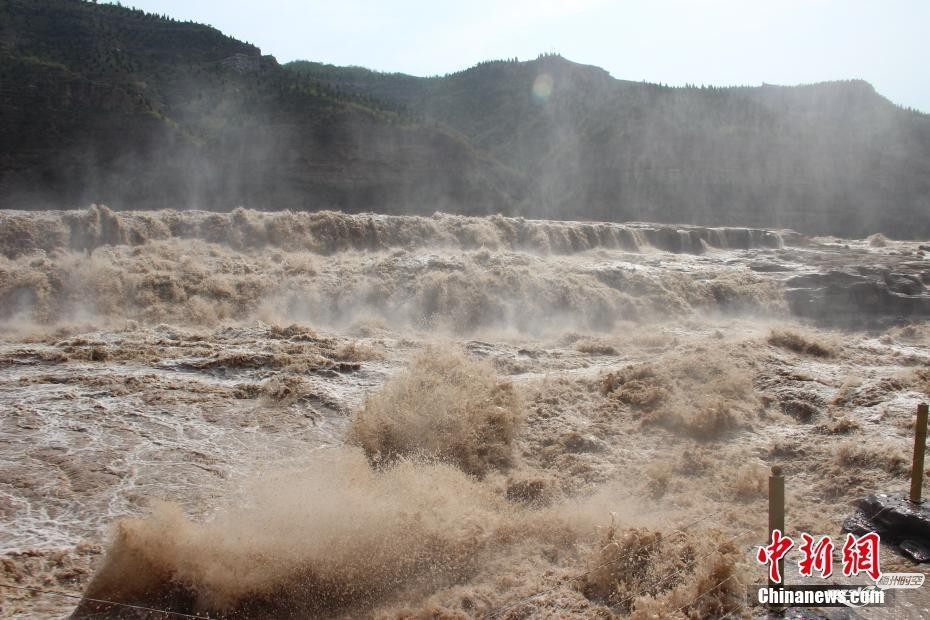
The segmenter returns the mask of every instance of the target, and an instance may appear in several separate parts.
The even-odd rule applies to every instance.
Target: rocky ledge
[[[930,562],[930,502],[915,504],[902,496],[883,494],[876,494],[857,501],[858,510],[843,522],[843,530],[858,536],[870,532],[879,533],[883,542],[895,547],[904,555],[918,562]]]

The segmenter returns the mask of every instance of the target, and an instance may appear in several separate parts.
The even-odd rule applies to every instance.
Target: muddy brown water
[[[762,610],[744,607],[747,587],[765,575],[752,557],[766,530],[766,474],[774,463],[786,468],[789,530],[836,535],[853,499],[872,492],[907,489],[913,413],[930,389],[930,326],[922,316],[886,316],[854,328],[828,328],[793,315],[784,288],[793,276],[878,265],[920,278],[923,258],[916,243],[800,239],[789,234],[688,232],[691,253],[654,227],[520,222],[504,218],[303,216],[242,211],[230,216],[164,212],[125,214],[97,212],[15,214],[17,244],[7,237],[0,262],[0,508],[4,582],[193,613],[233,617],[628,617],[748,617]],[[76,601],[48,594],[1,590],[4,617],[59,617],[73,612]],[[894,609],[857,611],[858,617],[925,617],[930,606],[923,590],[899,597]],[[885,570],[926,572],[885,550]]]

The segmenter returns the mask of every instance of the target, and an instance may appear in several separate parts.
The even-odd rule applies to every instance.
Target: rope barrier
[[[5,583],[0,582],[0,587],[28,591],[59,595],[65,597],[81,600],[112,605],[120,607],[144,611],[154,612],[179,617],[200,620],[214,620],[208,616],[204,616],[154,608],[150,607],[88,597],[78,594],[57,590],[53,590],[30,586],[22,586]]]
[[[79,594],[30,586],[22,586],[0,582],[0,587],[49,594],[142,611],[154,612],[177,617],[199,620],[213,620],[208,616],[192,614],[84,596]],[[599,570],[628,558],[634,553],[638,553],[662,543],[662,538],[628,552],[620,557],[601,564],[545,590],[540,591],[504,606],[498,607],[487,614],[486,618],[490,619],[532,600],[556,590],[565,584],[580,580]],[[679,534],[696,525],[718,515],[721,511],[717,511],[673,530],[672,534]],[[731,575],[711,588],[705,591],[675,611],[680,611],[735,577]],[[683,573],[684,569],[668,574],[654,585],[660,585]],[[646,589],[619,601],[620,606],[645,594]],[[752,530],[746,529],[727,539],[726,542],[732,542]],[[725,619],[746,606],[744,605],[726,614]]]
[[[573,577],[562,581],[556,585],[490,611],[485,617],[489,619],[496,618],[505,612],[524,604],[534,599],[554,591],[566,584],[580,580],[603,568],[620,562],[637,553],[653,548],[662,542],[663,538],[658,538],[651,543],[632,549],[620,557],[603,563]],[[199,620],[213,620],[208,616],[199,615],[119,602],[110,600],[93,598],[74,593],[29,586],[21,586],[0,582],[0,587],[57,595],[70,598],[143,611],[155,612],[177,617]],[[672,530],[672,534],[681,534],[691,528],[720,514],[722,510],[707,515]],[[676,611],[680,611],[735,577],[731,575],[710,589],[703,592]],[[654,587],[666,583],[673,577],[682,575],[684,569],[668,574],[652,586]],[[648,590],[643,590],[622,600],[617,604],[622,605],[644,595]],[[744,529],[724,542],[731,542],[752,531],[752,529]],[[726,614],[725,619],[746,606],[744,605]]]
[[[661,538],[648,544],[629,551],[621,557],[611,560],[573,577],[563,581],[552,587],[535,593],[504,606],[492,610],[484,617],[489,620],[497,617],[503,613],[541,596],[553,592],[566,583],[571,583],[579,580],[602,568],[615,564],[630,557],[634,553],[638,553],[656,546],[662,542]],[[679,528],[673,529],[672,534],[680,534],[694,526],[720,514],[724,510],[720,510],[706,515]],[[743,531],[727,541],[727,543],[753,530],[749,529]],[[680,574],[682,570],[671,575]],[[633,596],[634,598],[642,593]]]

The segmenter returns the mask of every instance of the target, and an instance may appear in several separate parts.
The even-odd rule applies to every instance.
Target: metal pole
[[[923,484],[924,462],[926,443],[928,420],[928,403],[922,403],[918,405],[917,416],[915,426],[915,439],[912,466],[910,497],[910,501],[916,504],[921,502],[922,488]]]
[[[781,466],[776,465],[771,468],[771,474],[769,480],[769,541],[773,541],[773,533],[776,529],[784,534],[785,530],[785,504],[784,479]],[[782,577],[782,586],[785,582],[784,563],[784,558],[778,560],[779,564],[779,572]],[[770,580],[769,585],[774,588],[780,585],[775,583]]]

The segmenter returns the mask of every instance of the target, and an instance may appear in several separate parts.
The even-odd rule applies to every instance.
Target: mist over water
[[[0,3],[0,595],[0,617],[165,618],[172,613],[231,619],[310,618],[750,618],[762,611],[747,605],[747,589],[765,575],[754,550],[767,539],[767,477],[774,464],[787,474],[788,534],[837,535],[853,501],[870,493],[906,490],[915,406],[930,397],[930,116],[894,105],[862,79],[795,86],[676,87],[634,82],[548,52],[530,61],[496,60],[431,79],[302,61],[286,64],[211,27],[95,0],[5,0]],[[930,617],[929,595],[913,590],[870,617]],[[885,572],[925,570],[882,550]]]
[[[3,447],[4,576],[18,583],[84,591],[77,617],[122,616],[126,610],[91,598],[222,617],[510,617],[545,614],[698,617],[744,614],[744,585],[758,579],[750,551],[765,535],[765,480],[769,465],[782,464],[802,501],[793,501],[792,528],[835,535],[850,500],[874,489],[904,488],[911,410],[927,394],[930,345],[919,243],[803,237],[788,231],[464,217],[440,214],[429,217],[275,212],[117,212],[96,206],[80,212],[0,213],[0,405],[10,412],[0,422]],[[70,613],[69,601],[4,594],[4,614]],[[866,329],[830,329],[837,318],[855,314]],[[852,279],[876,297],[837,295]]]
[[[374,317],[392,326],[469,332],[482,327],[548,328],[554,325],[604,328],[620,321],[659,315],[684,315],[694,311],[741,308],[774,314],[783,308],[777,284],[752,274],[729,271],[705,254],[729,248],[782,250],[783,237],[776,231],[537,221],[503,218],[470,218],[438,214],[432,217],[257,212],[240,209],[230,214],[167,211],[117,214],[102,206],[84,212],[4,213],[3,268],[5,275],[0,318],[52,323],[94,316],[152,321],[175,320],[206,325],[221,319],[295,321],[342,327]],[[672,259],[681,269],[665,269]],[[677,256],[664,258],[662,249]]]

